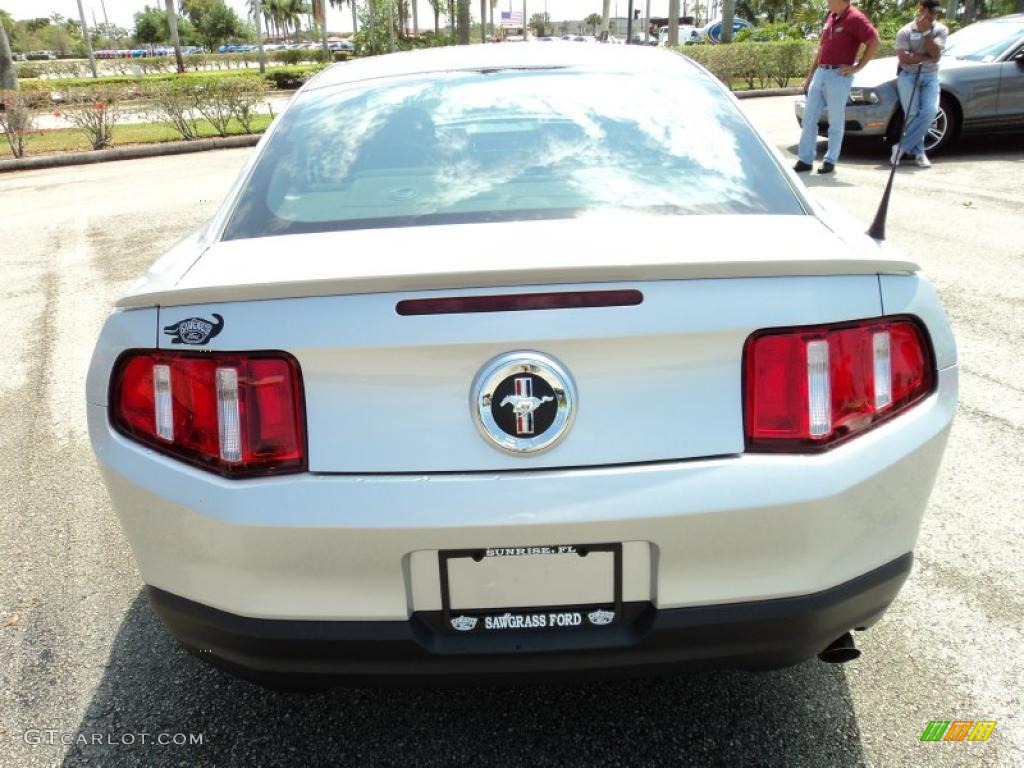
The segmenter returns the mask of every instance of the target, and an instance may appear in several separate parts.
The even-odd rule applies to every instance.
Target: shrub
[[[799,26],[783,23],[774,23],[756,27],[748,27],[740,30],[734,38],[734,42],[743,42],[747,41],[758,42],[769,42],[787,40],[803,40],[804,36]]]
[[[743,80],[749,88],[763,88],[772,84],[783,87],[791,77],[804,77],[816,51],[817,43],[803,40],[783,40],[785,41],[759,43],[751,42],[722,45],[685,46],[680,52],[701,64],[731,88],[735,80]]]
[[[229,127],[232,119],[237,119],[245,133],[250,133],[256,107],[264,101],[267,90],[266,82],[261,76],[252,76],[211,81],[193,90],[194,109],[208,120],[220,136],[229,136]]]
[[[202,87],[193,80],[180,79],[178,80],[162,80],[147,85],[144,93],[153,100],[154,105],[151,114],[156,119],[168,122],[185,140],[194,140],[198,138],[197,95]]]
[[[306,60],[305,55],[306,51],[302,49],[284,49],[270,52],[270,56],[271,60],[291,65],[295,65]]]
[[[3,132],[8,145],[14,157],[19,158],[24,156],[25,137],[33,130],[34,120],[30,106],[20,91],[0,90],[0,128]]]
[[[804,78],[815,55],[818,43],[814,41],[788,39],[774,42],[746,42],[723,45],[688,45],[677,50],[702,65],[731,88],[736,80],[743,80],[749,88],[763,88],[773,84],[783,88],[791,78]],[[877,57],[891,55],[894,51],[894,41],[883,39]]]
[[[295,67],[268,69],[266,73],[266,78],[276,89],[283,90],[298,89],[311,77],[323,69],[323,65],[303,65]]]
[[[158,82],[148,85],[144,92],[155,103],[151,115],[155,119],[169,123],[186,141],[199,138],[199,118],[205,118],[220,136],[228,136],[232,119],[237,120],[244,132],[251,133],[257,107],[264,102],[268,88],[266,80],[257,74],[248,74],[244,77],[189,79],[181,79]]]
[[[80,62],[76,61],[59,61],[47,62],[44,68],[44,73],[55,78],[80,77],[86,72],[87,67]]]
[[[41,63],[33,62],[15,62],[15,69],[18,79],[33,79],[41,77],[44,73],[44,68]]]
[[[94,150],[106,148],[112,144],[112,130],[120,114],[120,94],[116,88],[84,89],[76,94],[76,99],[63,107],[63,114],[74,126],[85,134]]]
[[[245,133],[252,133],[252,123],[256,113],[254,109],[265,101],[268,89],[267,81],[262,77],[254,76],[223,81],[218,84],[222,92],[222,97],[230,113],[239,123]]]

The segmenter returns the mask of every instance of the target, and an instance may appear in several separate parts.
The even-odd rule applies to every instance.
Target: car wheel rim
[[[924,144],[925,150],[930,151],[942,141],[948,129],[948,119],[945,110],[940,106],[937,114],[926,134]]]

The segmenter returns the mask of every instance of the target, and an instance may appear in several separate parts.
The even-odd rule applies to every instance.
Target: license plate
[[[551,545],[440,551],[439,560],[443,619],[444,627],[451,632],[495,632],[593,629],[616,624],[622,617],[622,546],[615,544]]]

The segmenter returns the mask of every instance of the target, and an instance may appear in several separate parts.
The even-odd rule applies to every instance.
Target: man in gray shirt
[[[892,148],[892,164],[898,164],[900,157],[905,154],[913,156],[918,167],[928,168],[931,164],[926,155],[923,144],[924,138],[938,111],[940,98],[938,74],[939,61],[948,35],[948,29],[937,21],[941,0],[919,0],[915,20],[899,30],[896,41],[896,54],[900,62],[897,86],[907,125],[905,137]],[[916,92],[914,88],[915,78],[918,78]]]

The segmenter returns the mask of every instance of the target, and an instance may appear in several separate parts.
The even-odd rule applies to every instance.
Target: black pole
[[[633,38],[632,34],[634,10],[634,0],[629,0],[627,23],[627,44],[632,44]]]
[[[869,236],[877,240],[885,240],[885,227],[890,196],[902,149],[897,152],[895,163],[893,162],[888,180],[880,204],[873,221],[867,232]],[[921,72],[921,64],[919,64],[916,74],[908,107],[913,106]],[[910,115],[904,115],[903,128],[897,146],[901,148],[910,120]]]

